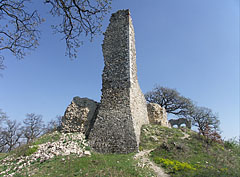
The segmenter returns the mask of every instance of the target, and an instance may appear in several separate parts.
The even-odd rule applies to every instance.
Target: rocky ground
[[[142,167],[142,168],[146,166],[151,169],[153,170],[157,177],[170,177],[169,175],[165,173],[163,169],[155,164],[154,162],[150,161],[149,157],[148,157],[150,152],[154,149],[150,149],[152,150],[144,150],[137,153],[134,157],[135,159],[139,160],[138,166]]]
[[[8,156],[0,161],[0,168],[1,166],[3,170],[4,169],[1,173],[0,171],[0,176],[9,177],[13,176],[17,173],[16,172],[20,173],[23,169],[30,167],[32,163],[38,162],[42,163],[43,162],[50,159],[55,157],[56,156],[68,156],[66,155],[74,154],[80,157],[86,155],[91,155],[90,151],[87,150],[88,145],[86,141],[85,140],[85,136],[81,133],[62,133],[60,136],[59,140],[58,140],[54,142],[48,142],[41,144],[29,146],[28,149],[27,154],[16,157],[16,154],[12,153],[14,154]],[[51,135],[53,135],[59,132],[53,132],[53,134]]]

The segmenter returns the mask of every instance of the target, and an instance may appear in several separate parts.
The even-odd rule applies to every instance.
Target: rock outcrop
[[[148,103],[147,106],[148,116],[150,124],[158,124],[162,126],[169,127],[171,127],[167,119],[167,113],[164,107],[163,109],[159,104],[153,103]]]
[[[83,132],[87,137],[95,120],[97,111],[98,103],[90,99],[86,98],[74,97],[72,102],[71,103],[67,108],[63,117],[62,120],[61,130],[64,132]]]
[[[102,93],[101,102],[95,123],[89,135],[89,143],[92,148],[99,152],[106,153],[128,153],[139,150],[138,149],[140,138],[140,130],[142,125],[149,123],[148,119],[146,101],[142,92],[139,86],[137,77],[136,54],[134,32],[129,10],[121,10],[111,15],[110,23],[105,33],[104,41],[102,47],[104,58],[104,64],[105,64],[102,76]]]

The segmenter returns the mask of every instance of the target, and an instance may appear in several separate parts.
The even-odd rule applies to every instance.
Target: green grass
[[[61,135],[61,133],[57,131],[54,132],[46,134],[35,140],[32,144],[33,145],[37,145],[49,142],[54,142],[59,140]]]
[[[0,160],[1,160],[7,156],[7,153],[0,153]]]
[[[140,177],[149,176],[153,176],[153,173],[149,169],[137,167],[137,161],[134,160],[133,157],[134,154],[98,154],[94,153],[88,157],[82,157],[80,158],[73,155],[69,156],[60,156],[50,160],[43,163],[36,163],[31,166],[30,169],[26,170],[22,174],[26,176],[29,175],[37,177],[41,177],[48,176],[52,177],[61,176],[66,176],[70,177],[75,176],[115,176],[113,177],[132,176]]]
[[[169,139],[179,139],[179,138],[184,136],[184,135],[180,129],[172,128],[162,127],[158,125],[143,125],[142,130],[141,128],[140,146],[141,149],[151,149],[156,148],[156,147]]]
[[[168,128],[157,125],[143,125],[141,132],[141,137],[140,150],[150,149],[154,149],[150,154],[150,159],[163,168],[173,177],[240,177],[240,145],[235,141],[226,141],[222,144],[214,143],[209,143],[195,132],[187,129]],[[117,177],[124,176],[134,176],[139,177],[150,176],[154,176],[153,172],[147,168],[142,168],[137,165],[138,161],[133,158],[134,153],[128,154],[100,154],[92,152],[92,156],[78,157],[74,155],[66,156],[59,156],[44,162],[35,161],[31,166],[24,169],[20,174],[16,174],[15,177],[31,176],[40,177],[51,176],[49,177],[62,176],[66,177],[79,176],[112,176]],[[10,153],[16,157],[23,155],[30,155],[36,151],[39,144],[56,141],[59,140],[61,134],[57,132],[52,134],[47,134],[41,137],[31,144],[22,146]],[[188,138],[182,139],[184,135],[183,131],[190,135]],[[0,154],[0,160],[4,158],[8,154]],[[8,167],[0,165],[0,171],[5,169]]]
[[[38,146],[34,145],[36,146],[30,147],[28,148],[25,153],[24,156],[29,156],[34,153],[37,152],[38,148]]]
[[[37,147],[38,147],[37,145],[49,142],[54,142],[59,140],[60,139],[60,135],[62,135],[57,131],[50,133],[44,135],[37,139],[33,142],[28,144],[25,144],[15,149],[8,154],[13,155],[16,157],[24,156],[28,156],[37,151]]]
[[[240,147],[235,143],[233,146],[230,142],[225,145],[216,143],[207,144],[204,138],[200,136],[196,133],[190,131],[186,132],[192,136],[186,139],[175,138],[180,135],[172,135],[173,131],[177,130],[170,130],[168,131],[164,131],[165,133],[160,141],[161,143],[151,153],[151,159],[156,163],[163,167],[172,177],[203,177],[207,176],[230,177],[236,177],[240,176],[240,152],[239,154]],[[142,146],[151,144],[150,142],[146,142]],[[166,128],[158,127],[159,131]],[[165,139],[166,136],[171,136],[171,138]],[[171,135],[167,134],[171,132]]]

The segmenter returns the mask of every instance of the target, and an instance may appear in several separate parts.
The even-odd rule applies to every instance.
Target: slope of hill
[[[240,176],[240,149],[239,145],[233,142],[224,142],[224,144],[210,143],[193,131],[184,128],[180,129],[162,127],[157,125],[146,125],[142,127],[141,134],[140,152],[128,154],[100,154],[92,151],[89,147],[82,134],[63,134],[56,132],[42,136],[30,145],[26,145],[16,149],[10,153],[4,154],[0,154],[0,176],[35,176],[37,177],[50,176],[54,177],[59,176],[146,176],[154,176],[167,175],[156,171],[164,167],[165,172],[174,177],[177,176],[223,176],[236,177]]]

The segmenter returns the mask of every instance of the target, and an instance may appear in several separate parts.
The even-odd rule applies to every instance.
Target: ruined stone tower
[[[89,136],[89,142],[92,148],[99,152],[106,153],[129,153],[138,150],[140,134],[140,129],[143,124],[148,124],[148,119],[146,101],[138,83],[136,61],[136,54],[134,32],[129,10],[121,10],[111,15],[110,23],[104,35],[105,35],[102,47],[104,58],[104,64],[105,64],[102,76],[102,94],[101,101],[96,120]]]

